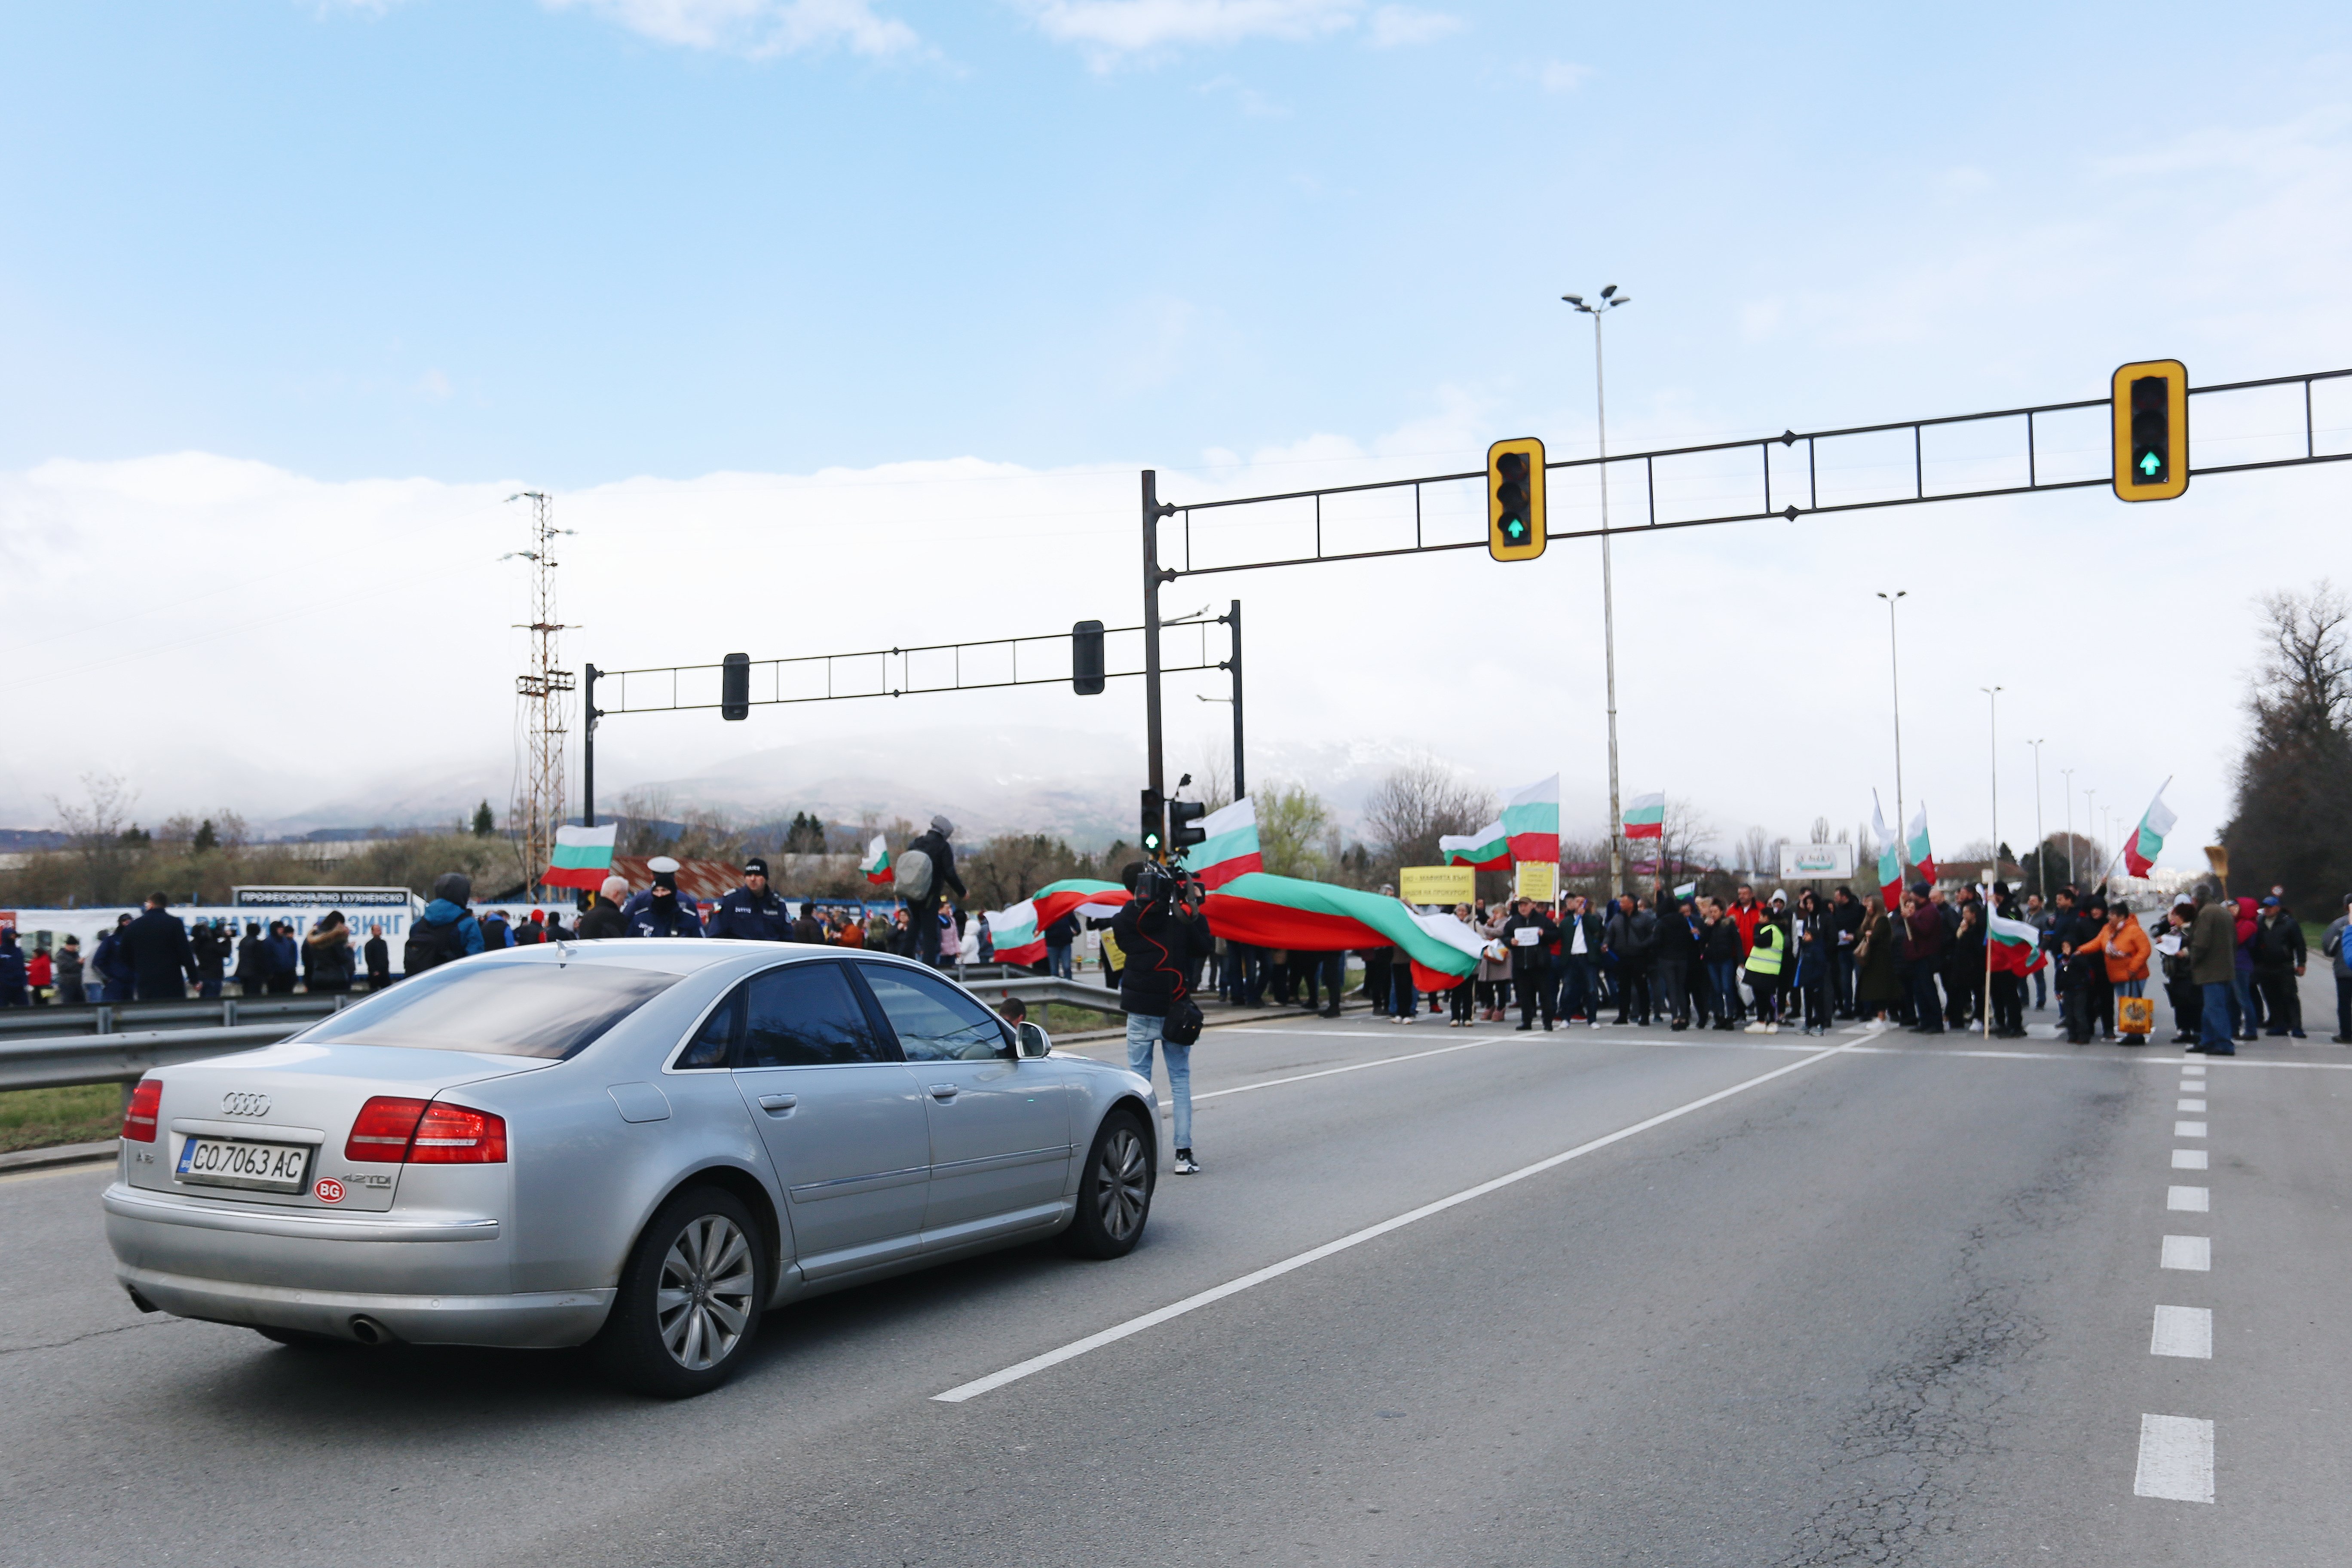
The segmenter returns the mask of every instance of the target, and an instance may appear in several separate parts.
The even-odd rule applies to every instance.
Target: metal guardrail
[[[961,982],[965,988],[986,1000],[996,1002],[1013,996],[1027,1002],[1057,1002],[1121,1015],[1118,992],[1085,982],[1029,975],[990,980],[967,975]]]
[[[305,1019],[223,1027],[143,1031],[0,1041],[0,1091],[115,1082],[130,1084],[151,1069],[275,1043],[306,1026]]]
[[[155,1029],[225,1027],[280,1019],[309,1021],[338,1010],[358,997],[320,993],[253,998],[228,997],[201,1001],[96,1004],[86,1005],[9,1009],[0,1013],[0,1041],[16,1035],[104,1035]]]

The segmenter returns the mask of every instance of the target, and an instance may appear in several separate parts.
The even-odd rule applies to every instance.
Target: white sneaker
[[[1762,1032],[1770,1035],[1777,1035],[1780,1026],[1776,1023],[1768,1023],[1762,1026]]]
[[[1174,1173],[1183,1175],[1201,1173],[1203,1168],[1189,1150],[1180,1150],[1175,1152],[1173,1167]]]
[[[1744,1032],[1754,1034],[1761,1034],[1768,1032],[1768,1026],[1759,1021],[1751,1021],[1745,1027]]]

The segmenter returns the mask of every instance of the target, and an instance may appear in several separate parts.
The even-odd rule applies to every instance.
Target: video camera
[[[1183,869],[1180,858],[1174,865],[1165,865],[1150,860],[1143,861],[1138,874],[1135,896],[1139,902],[1160,900],[1195,910],[1201,906],[1207,890],[1201,879]]]

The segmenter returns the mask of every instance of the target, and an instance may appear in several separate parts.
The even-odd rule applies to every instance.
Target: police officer
[[[646,865],[653,878],[653,887],[632,897],[621,911],[628,937],[700,937],[704,934],[699,916],[691,901],[679,897],[677,882],[679,862],[667,856],[651,858]]]
[[[789,908],[769,888],[768,866],[763,858],[754,856],[746,860],[743,867],[743,886],[721,898],[703,933],[710,937],[779,942],[795,940]]]

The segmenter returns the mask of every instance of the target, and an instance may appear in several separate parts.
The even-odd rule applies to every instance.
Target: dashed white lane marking
[[[2204,1113],[2207,1110],[2207,1100],[2203,1098],[2183,1098],[2177,1099],[2176,1110],[2182,1112]]]
[[[2182,1064],[2181,1070],[2185,1078],[2203,1078],[2207,1072],[2207,1067],[2202,1064]]]
[[[2202,1171],[2209,1169],[2209,1157],[2207,1150],[2180,1148],[2172,1151],[2171,1163],[2172,1169]]]
[[[2212,1359],[2212,1314],[2210,1309],[2164,1305],[2156,1306],[2149,1352],[2154,1355],[2208,1360]]]
[[[2210,1270],[2210,1237],[2168,1235],[2162,1240],[2160,1268],[2167,1269],[2206,1272]]]
[[[1828,1048],[1691,1101],[1357,1231],[933,1396],[936,1402],[961,1403],[1129,1337],[1411,1225],[1545,1173],[1568,1163],[1855,1048],[1850,1045]]]
[[[2134,1489],[2137,1496],[2210,1504],[2214,1501],[2214,1424],[2210,1421],[2171,1415],[2143,1414]]]
[[[2210,1212],[2210,1189],[2204,1186],[2171,1185],[2168,1193],[2168,1210],[2179,1212]]]
[[[2174,1135],[2178,1137],[2201,1139],[2208,1137],[2208,1122],[2201,1121],[2176,1121],[2174,1127]]]

